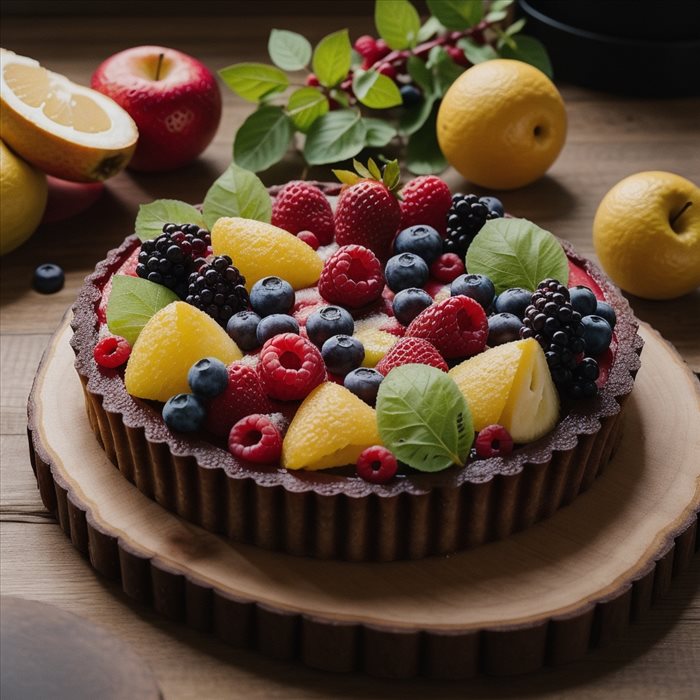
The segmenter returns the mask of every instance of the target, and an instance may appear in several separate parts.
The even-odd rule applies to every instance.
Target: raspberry
[[[306,230],[302,230],[296,234],[298,238],[308,245],[314,250],[318,250],[320,243],[316,235],[312,231]]]
[[[318,290],[322,297],[332,303],[339,304],[351,308],[359,308],[373,302],[381,296],[384,286],[384,280],[381,263],[370,249],[355,244],[343,246],[330,256],[324,265],[318,284]]]
[[[131,353],[131,348],[127,341],[122,337],[118,336],[108,336],[101,339],[96,345],[93,351],[93,356],[98,365],[108,368],[115,368],[124,364],[128,359]]]
[[[419,314],[407,328],[406,336],[426,339],[432,343],[445,358],[454,358],[472,356],[484,350],[488,335],[488,323],[486,315],[480,304],[471,298],[463,296],[454,296],[432,305]]]
[[[444,253],[431,265],[430,272],[433,277],[440,282],[448,284],[465,272],[465,267],[463,261],[454,253]]]
[[[452,203],[452,197],[448,185],[441,179],[435,175],[419,176],[408,182],[402,191],[401,214],[401,228],[404,229],[416,225],[428,225],[437,230],[443,237],[446,233],[447,215]]]
[[[262,464],[277,463],[281,457],[282,445],[282,437],[279,430],[268,416],[260,414],[252,414],[241,419],[231,429],[228,440],[228,449],[234,457],[251,462]]]
[[[293,333],[286,333],[272,337],[266,342],[260,353],[259,371],[263,386],[270,397],[281,400],[302,400],[317,386],[324,381],[326,374],[325,365],[321,354],[311,341]]]
[[[319,188],[304,181],[292,181],[285,185],[279,192],[273,203],[271,223],[295,235],[304,230],[311,230],[321,245],[326,245],[332,242],[335,233],[334,218],[329,201]]]
[[[384,484],[390,481],[395,475],[398,468],[398,464],[396,458],[386,447],[376,445],[365,449],[358,458],[356,466],[357,474],[366,481],[377,484]]]
[[[513,446],[513,441],[508,431],[503,426],[496,424],[484,427],[478,434],[474,444],[477,455],[482,458],[487,458],[500,456],[504,456],[512,452]]]
[[[204,427],[213,434],[223,437],[227,436],[232,426],[243,417],[255,413],[269,413],[272,409],[271,403],[266,395],[260,378],[256,370],[253,366],[234,361],[227,369],[228,377],[228,383],[225,390],[207,403],[207,415]]]
[[[438,350],[427,340],[411,337],[405,337],[398,341],[377,364],[375,369],[385,376],[394,368],[399,366],[412,363],[425,364],[447,372],[448,366]]]

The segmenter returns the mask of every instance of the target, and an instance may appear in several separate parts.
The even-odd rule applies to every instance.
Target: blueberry
[[[349,372],[344,379],[344,386],[350,391],[371,406],[375,407],[379,387],[384,377],[380,372],[373,368],[360,367]]]
[[[226,330],[229,336],[238,346],[242,351],[250,351],[259,347],[256,331],[261,319],[257,314],[249,310],[244,310],[237,313],[230,317],[227,323]]]
[[[419,104],[422,100],[422,95],[419,89],[412,85],[405,85],[400,88],[400,91],[402,102],[404,107],[410,107]]]
[[[250,292],[250,303],[253,310],[262,317],[274,314],[286,314],[292,309],[295,300],[295,296],[293,288],[287,281],[275,276],[268,276],[257,281],[253,286]]]
[[[324,361],[329,372],[343,376],[360,365],[364,358],[365,353],[364,348],[361,342],[352,336],[342,334],[333,336],[324,342],[321,351]]]
[[[419,256],[429,265],[437,259],[443,253],[443,245],[442,238],[438,232],[432,227],[425,225],[416,225],[403,230],[398,234],[393,243],[393,247],[395,254],[406,253],[413,253]]]
[[[597,301],[597,303],[595,311],[595,315],[599,316],[605,319],[608,323],[613,330],[616,323],[616,315],[615,311],[611,305],[606,302],[602,301]]]
[[[193,393],[198,396],[204,398],[212,398],[222,393],[226,388],[228,384],[228,372],[225,364],[216,358],[208,357],[200,360],[191,367],[188,373],[188,383]]]
[[[497,217],[503,217],[505,212],[504,211],[504,207],[502,203],[498,198],[491,196],[484,196],[479,198],[479,202],[485,205],[491,213],[496,214]]]
[[[494,311],[497,313],[510,313],[520,318],[524,317],[526,308],[531,302],[532,292],[522,288],[509,288],[498,295],[494,302]]]
[[[520,318],[510,313],[499,313],[488,317],[488,327],[489,331],[487,345],[492,347],[520,339],[520,331],[522,324]]]
[[[608,322],[600,316],[594,315],[588,315],[581,318],[581,323],[584,329],[583,336],[585,343],[585,349],[587,355],[595,357],[599,355],[608,348],[612,338],[612,330]]]
[[[162,411],[162,415],[165,422],[169,429],[180,432],[192,432],[197,430],[201,427],[206,415],[206,409],[202,399],[192,394],[181,393],[170,398],[165,404]]]
[[[423,289],[411,287],[407,289],[402,290],[395,295],[392,306],[395,318],[404,326],[408,326],[414,318],[433,303],[433,298]]]
[[[569,288],[570,302],[574,310],[579,312],[583,316],[594,314],[596,312],[597,298],[591,289],[583,285],[580,285]]]
[[[59,266],[51,263],[45,263],[37,267],[34,271],[32,284],[35,290],[44,294],[49,294],[57,292],[63,288],[65,280],[64,270]]]
[[[427,282],[429,275],[429,268],[425,261],[420,257],[413,253],[401,253],[390,258],[386,264],[385,275],[387,286],[395,293],[411,287],[421,287]]]
[[[478,302],[488,315],[495,296],[495,289],[491,280],[484,275],[478,274],[462,274],[453,280],[450,287],[451,292],[451,296],[463,295],[471,298]]]
[[[352,335],[354,331],[354,321],[351,315],[346,309],[334,305],[330,305],[317,310],[310,314],[307,319],[306,326],[306,330],[309,340],[320,348],[327,339],[335,335]]]
[[[299,334],[299,325],[294,317],[284,314],[273,314],[261,319],[256,330],[256,335],[259,346],[263,344],[273,336],[285,333],[292,333]]]

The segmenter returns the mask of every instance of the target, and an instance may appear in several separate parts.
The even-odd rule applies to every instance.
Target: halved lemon
[[[62,179],[84,182],[105,180],[125,168],[135,149],[138,133],[136,125],[127,112],[111,99],[89,88],[75,84],[65,77],[43,68],[36,60],[2,49],[0,53],[0,94],[2,107],[0,122],[1,138],[26,160],[44,172]]]

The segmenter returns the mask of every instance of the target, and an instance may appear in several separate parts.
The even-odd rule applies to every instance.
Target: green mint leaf
[[[428,40],[437,34],[444,32],[446,28],[439,21],[436,17],[432,16],[431,15],[421,27],[418,33],[418,42],[421,43]]]
[[[421,26],[419,14],[413,5],[407,0],[380,0],[375,3],[375,25],[380,36],[392,50],[399,50],[415,46],[418,40],[418,36]]]
[[[456,64],[442,46],[435,46],[430,50],[428,61],[426,65],[433,73],[435,84],[435,89],[438,95],[442,96],[456,79],[464,72],[465,68]]]
[[[395,128],[383,120],[371,118],[364,118],[363,120],[366,128],[365,145],[371,148],[381,148],[387,145],[398,133]]]
[[[413,55],[408,58],[407,65],[408,74],[413,78],[413,80],[421,89],[425,95],[433,94],[434,86],[433,77],[425,62]]]
[[[305,68],[311,59],[312,47],[308,40],[300,34],[285,30],[272,29],[268,43],[268,51],[273,63],[283,70],[290,71],[296,71]]]
[[[405,135],[410,135],[415,133],[423,126],[430,116],[434,104],[437,99],[435,95],[424,96],[422,101],[417,105],[407,108],[403,110],[399,122],[399,132]]]
[[[364,71],[360,70],[353,75],[353,92],[360,102],[371,109],[385,109],[400,105],[402,100],[399,88],[393,80],[373,70]]]
[[[186,224],[190,223],[204,226],[204,219],[201,212],[191,205],[178,200],[166,199],[160,199],[144,205],[140,205],[135,224],[135,233],[142,241],[154,238],[161,234],[166,223]]]
[[[125,275],[115,275],[112,279],[112,286],[106,310],[107,324],[111,333],[124,337],[132,347],[142,329],[155,313],[169,304],[179,299],[175,292],[162,285],[154,283],[142,278]]]
[[[308,132],[309,129],[316,119],[320,117],[329,110],[329,105],[327,97],[317,89],[312,87],[302,87],[291,94],[287,106],[287,113],[296,128],[304,133]]]
[[[477,24],[482,19],[483,13],[483,7],[482,0],[427,0],[427,4],[430,11],[447,29],[465,29]]]
[[[522,30],[526,23],[525,18],[521,18],[508,26],[505,31],[505,35],[511,37],[516,34]]]
[[[288,76],[278,68],[260,63],[240,63],[221,69],[219,74],[229,88],[246,100],[253,102],[258,102],[266,95],[283,91],[288,85]]]
[[[347,29],[325,36],[319,43],[313,53],[312,68],[320,83],[327,87],[333,87],[346,78],[351,66],[351,46]]]
[[[420,471],[435,472],[443,470],[453,465],[463,465],[466,461],[474,436],[473,421],[466,400],[454,381],[447,374],[436,368],[421,364],[408,364],[392,369],[380,385],[376,406],[378,429],[383,443],[399,460]]]
[[[569,268],[566,254],[556,238],[550,233],[525,219],[507,218],[498,218],[486,222],[474,239],[467,252],[466,265],[470,273],[487,275],[492,281],[498,294],[510,287],[521,287],[533,291],[541,281],[547,278],[555,278],[566,286],[568,282]]]
[[[329,112],[316,120],[309,130],[304,148],[304,157],[309,165],[318,165],[337,162],[354,157],[361,151],[365,144],[366,129],[360,114],[352,110],[343,109]]]
[[[515,50],[507,45],[501,49],[500,54],[503,58],[508,58],[522,61],[534,66],[540,70],[551,79],[553,76],[552,65],[545,46],[537,39],[528,35],[520,35],[514,38],[516,46]]]
[[[406,154],[406,166],[412,173],[419,175],[439,173],[446,169],[448,164],[440,149],[437,139],[436,128],[436,123],[438,107],[435,105],[422,127],[411,136],[408,143]]]
[[[335,89],[331,89],[330,94],[331,98],[335,99],[342,107],[347,108],[350,106],[350,102],[348,94],[344,91],[337,88],[333,88]]]
[[[470,38],[466,37],[459,40],[457,46],[463,50],[468,60],[473,64],[477,64],[485,61],[494,59],[499,57],[498,53],[491,45],[487,44],[482,45],[478,44]]]
[[[253,219],[269,223],[271,219],[272,204],[271,199],[265,187],[261,181],[255,174],[232,163],[226,171],[215,181],[206,194],[203,206],[204,219],[209,230],[220,217],[239,217]]]
[[[488,13],[485,17],[485,20],[490,23],[499,22],[507,17],[507,9],[513,4],[514,0],[493,0],[490,4]]]
[[[234,142],[233,155],[235,162],[241,167],[254,172],[262,171],[281,160],[288,148],[293,136],[294,130],[291,120],[280,107],[268,106],[262,106],[247,118],[236,133]]]

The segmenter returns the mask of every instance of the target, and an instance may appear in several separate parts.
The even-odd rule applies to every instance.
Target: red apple
[[[136,151],[128,167],[141,171],[168,171],[187,164],[199,155],[211,141],[219,125],[221,114],[221,95],[215,77],[200,61],[180,51],[157,46],[141,46],[128,49],[111,56],[98,67],[91,79],[91,87],[110,97],[128,112],[137,124],[139,135]]]

